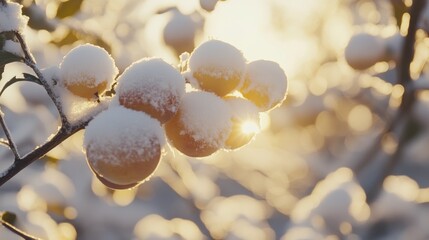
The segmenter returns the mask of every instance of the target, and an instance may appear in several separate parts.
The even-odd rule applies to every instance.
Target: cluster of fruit
[[[287,95],[287,79],[285,73],[276,62],[261,60],[247,63],[241,52],[230,44],[216,40],[211,40],[202,44],[192,52],[182,72],[160,58],[144,58],[130,65],[116,80],[115,94],[111,99],[108,108],[96,116],[87,126],[84,137],[84,148],[89,166],[95,174],[106,186],[116,189],[124,189],[133,187],[146,180],[155,170],[161,158],[166,136],[171,145],[185,155],[193,157],[206,157],[221,149],[236,149],[250,142],[259,128],[259,113],[268,111],[280,105]],[[104,49],[87,44],[73,49],[64,58],[61,64],[58,83],[75,95],[90,100],[103,96],[104,92],[112,85],[118,72],[112,59]]]

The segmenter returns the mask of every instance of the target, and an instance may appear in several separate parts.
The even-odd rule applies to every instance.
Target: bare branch
[[[17,228],[11,224],[7,222],[0,218],[0,222],[2,226],[3,226],[10,231],[26,240],[41,240],[41,239],[30,235]]]

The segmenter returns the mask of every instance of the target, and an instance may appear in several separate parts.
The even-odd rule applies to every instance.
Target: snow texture
[[[100,97],[98,102],[94,100],[90,102],[87,98],[82,98],[73,94],[61,85],[57,83],[60,78],[60,69],[56,66],[55,66],[41,70],[43,75],[45,79],[52,89],[61,103],[63,112],[66,116],[68,121],[72,124],[77,124],[85,121],[93,117],[108,107],[111,99],[107,98]]]
[[[91,44],[83,44],[85,45],[80,45],[72,49],[63,59],[60,65],[60,83],[73,85],[74,84],[82,84],[91,86],[95,86],[107,80],[107,87],[109,88],[118,72],[118,70],[113,59],[105,49]]]
[[[251,81],[244,91],[249,91],[254,90],[260,92],[269,98],[269,106],[270,106],[278,102],[281,103],[285,99],[287,92],[287,77],[285,73],[278,63],[272,61],[264,60],[259,60],[251,62],[247,65],[246,74],[246,81]]]
[[[181,120],[187,132],[197,141],[203,140],[213,146],[222,147],[230,132],[232,127],[231,120],[232,114],[226,102],[214,94],[209,92],[196,91],[185,94],[182,100],[181,107],[180,105]]]
[[[200,4],[201,8],[202,8],[207,11],[210,12],[214,10],[216,5],[218,1],[219,0],[200,0]]]
[[[134,63],[126,69],[118,79],[118,84],[116,90],[117,96],[131,96],[140,99],[134,99],[134,101],[147,103],[156,109],[162,111],[176,112],[179,106],[180,100],[173,104],[171,99],[181,99],[185,92],[185,80],[178,70],[160,58],[144,58]],[[127,98],[127,101],[133,101],[133,98]]]
[[[20,44],[14,41],[8,40],[6,40],[4,45],[2,49],[8,52],[12,53],[18,56],[23,56],[23,53]]]
[[[105,153],[111,152],[112,148],[119,148],[129,150],[128,152],[136,151],[135,149],[136,143],[142,147],[137,151],[144,151],[148,149],[153,149],[154,152],[156,148],[152,147],[155,144],[160,144],[162,147],[165,143],[165,137],[163,131],[159,122],[142,112],[131,110],[120,106],[116,106],[107,109],[95,117],[87,126],[84,136],[84,143],[83,145],[86,150],[90,144],[93,149],[98,149]],[[118,165],[122,163],[119,160],[123,161],[129,159],[126,157],[119,159],[113,156],[114,157],[108,159],[104,158],[103,160],[114,165]],[[149,153],[139,153],[139,155],[148,154],[156,154],[148,152]],[[153,142],[154,137],[158,142]]]
[[[27,23],[29,19],[27,16],[23,16],[22,13],[22,5],[15,3],[11,2],[7,2],[7,3],[4,7],[1,3],[0,6],[0,32],[9,31],[17,31],[22,32],[27,24]]]
[[[229,44],[225,42],[217,40],[209,40],[198,47],[193,51],[190,57],[189,62],[189,68],[192,74],[199,72],[213,77],[227,79],[232,76],[236,74],[241,75],[245,72],[246,61],[241,51]],[[194,85],[194,81],[190,81]]]

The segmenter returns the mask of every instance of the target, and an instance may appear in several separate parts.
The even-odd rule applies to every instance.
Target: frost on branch
[[[7,2],[7,4],[5,5],[0,4],[0,32],[11,31],[15,31],[22,32],[26,26],[29,19],[28,17],[22,15],[22,5],[15,3],[11,2]]]

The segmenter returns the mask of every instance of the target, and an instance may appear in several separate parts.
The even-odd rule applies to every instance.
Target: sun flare
[[[260,127],[259,126],[256,122],[248,120],[246,121],[244,121],[241,125],[241,131],[242,133],[247,135],[254,134],[260,131]]]

